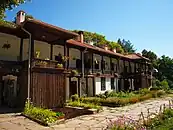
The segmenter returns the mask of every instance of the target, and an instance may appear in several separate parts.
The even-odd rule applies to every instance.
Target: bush
[[[76,93],[75,95],[72,95],[71,98],[72,101],[76,101],[80,98],[79,97]]]
[[[141,101],[142,101],[152,98],[152,94],[145,94],[147,95],[140,96],[139,99]]]
[[[163,90],[158,90],[157,93],[157,97],[161,97],[161,96],[166,94],[167,93]]]
[[[140,101],[138,97],[133,97],[129,99],[129,103],[133,104],[139,102]]]
[[[28,116],[35,119],[39,120],[46,124],[51,123],[57,122],[56,121],[58,116],[61,115],[61,116],[65,114],[59,112],[57,115],[57,113],[52,111],[48,109],[38,108],[40,107],[35,107],[31,104],[28,103],[30,102],[26,102],[25,106],[24,111],[23,113]]]
[[[149,92],[150,94],[150,90],[146,88],[141,89],[139,90],[139,94],[144,95],[148,94]]]
[[[85,103],[78,101],[73,101],[75,102],[70,102],[66,105],[76,107],[82,107],[88,109],[95,109],[100,110],[103,108],[101,106],[93,104],[94,103]]]

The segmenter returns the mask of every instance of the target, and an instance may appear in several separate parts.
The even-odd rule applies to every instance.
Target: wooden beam
[[[81,97],[80,92],[80,78],[78,76],[78,96]]]
[[[64,57],[68,56],[67,55],[67,45],[65,40],[63,40],[64,44]],[[65,60],[64,64],[64,68],[67,68],[67,62]]]
[[[21,38],[20,41],[20,53],[19,60],[22,61],[23,59],[23,38]]]
[[[67,62],[67,69],[69,69],[69,58],[68,58]],[[69,47],[67,47],[67,58],[68,56],[69,57]]]
[[[97,95],[95,93],[95,78],[93,76],[92,80],[93,78],[93,96]]]
[[[131,73],[132,72],[131,69],[131,65],[130,61],[128,61],[129,63],[129,72]]]
[[[101,55],[101,65],[102,75],[104,73],[103,66],[103,55]]]
[[[31,37],[31,59],[35,58],[34,57],[34,39],[35,38]]]
[[[86,77],[86,93],[88,97],[88,77]]]
[[[50,60],[53,60],[53,44],[50,44]]]
[[[92,63],[92,74],[94,71],[93,72],[94,65],[94,61],[93,52],[91,57]]]

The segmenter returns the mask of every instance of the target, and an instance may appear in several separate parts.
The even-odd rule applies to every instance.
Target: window
[[[106,86],[105,79],[104,77],[101,77],[101,91],[102,91],[106,90]]]
[[[111,78],[111,90],[115,90],[114,79],[115,78]]]

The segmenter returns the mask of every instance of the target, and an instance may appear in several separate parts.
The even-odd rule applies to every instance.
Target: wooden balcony
[[[49,60],[39,59],[36,58],[32,60],[32,68],[42,68],[57,69],[62,69],[63,71],[64,68],[63,63],[59,63],[58,61]]]

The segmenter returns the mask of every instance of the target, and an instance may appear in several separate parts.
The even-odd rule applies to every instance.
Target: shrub
[[[150,90],[146,88],[141,89],[139,90],[139,94],[144,95],[148,94],[149,92],[150,94]]]
[[[129,99],[129,103],[133,104],[139,102],[140,101],[138,97],[133,97]]]
[[[166,94],[167,93],[163,90],[158,90],[157,93],[157,97],[161,97],[161,96]]]
[[[72,95],[71,98],[72,101],[76,101],[80,98],[79,97],[76,93],[75,95]]]
[[[78,101],[73,101],[75,102],[70,102],[69,101],[68,106],[78,107],[82,107],[88,109],[95,109],[100,110],[103,108],[101,106],[93,104],[94,103],[85,103]]]
[[[139,100],[142,101],[152,98],[152,95],[150,94],[146,94],[146,95],[141,96],[140,95]]]
[[[52,123],[56,122],[57,118],[57,116],[62,115],[64,114],[62,112],[60,115],[60,111],[58,115],[57,114],[57,113],[52,111],[48,109],[38,108],[40,107],[35,107],[31,104],[28,102],[26,102],[25,106],[24,111],[23,113],[28,116],[35,119],[39,120],[46,124],[51,123]]]

